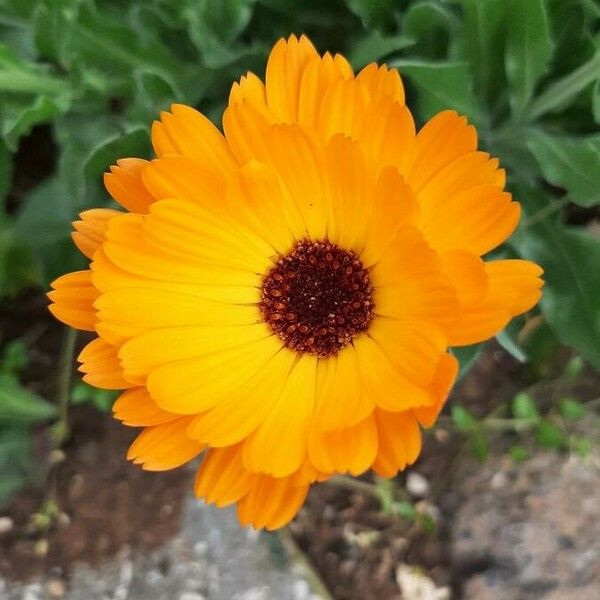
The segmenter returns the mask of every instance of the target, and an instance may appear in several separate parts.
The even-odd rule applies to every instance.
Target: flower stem
[[[57,396],[58,418],[53,428],[54,439],[57,447],[62,446],[69,436],[68,413],[70,399],[73,364],[77,331],[69,327],[65,331],[58,369],[59,369],[57,388]]]

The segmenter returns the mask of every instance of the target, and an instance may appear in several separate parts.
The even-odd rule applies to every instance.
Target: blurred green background
[[[496,255],[533,259],[545,268],[546,288],[538,309],[516,320],[497,339],[518,361],[528,361],[539,378],[546,376],[550,356],[563,345],[600,370],[600,4],[594,0],[179,0],[0,0],[0,304],[4,309],[19,301],[26,289],[44,291],[55,276],[84,266],[70,239],[70,224],[83,209],[109,204],[101,183],[103,172],[120,156],[150,157],[149,125],[173,101],[195,106],[219,123],[232,81],[251,69],[262,77],[269,49],[279,37],[307,33],[320,51],[343,52],[357,69],[374,60],[398,67],[407,87],[408,102],[420,124],[443,108],[455,108],[478,127],[481,148],[499,157],[508,174],[510,189],[524,206],[524,216],[517,232]],[[23,344],[0,333],[0,347],[4,347],[0,367],[0,498],[19,485],[28,469],[14,468],[25,460],[30,424],[55,419],[56,406],[24,387],[19,374],[28,361]],[[71,400],[92,402],[106,409],[111,399],[79,390]],[[477,358],[478,346],[459,351],[464,370]]]

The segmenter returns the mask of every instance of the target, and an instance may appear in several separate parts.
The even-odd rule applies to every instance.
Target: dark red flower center
[[[285,346],[296,351],[314,354],[320,357],[332,356],[349,343],[358,334],[367,330],[373,317],[373,290],[368,273],[355,252],[342,249],[327,241],[315,241],[304,240],[296,243],[288,254],[280,258],[265,276],[262,284],[260,308],[265,321],[280,338]]]

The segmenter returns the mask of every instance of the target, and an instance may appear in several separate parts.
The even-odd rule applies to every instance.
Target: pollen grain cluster
[[[281,257],[266,275],[262,284],[260,308],[265,321],[280,338],[286,347],[302,353],[308,353],[323,357],[334,355],[351,341],[354,336],[367,330],[373,317],[373,290],[368,273],[355,252],[342,249],[329,241],[316,241],[304,240],[296,243],[288,254]]]

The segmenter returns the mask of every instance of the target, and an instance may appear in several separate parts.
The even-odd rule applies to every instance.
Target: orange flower
[[[98,334],[79,356],[86,381],[98,387],[125,390],[113,407],[117,419],[144,430],[130,447],[128,458],[150,470],[173,469],[206,450],[195,484],[197,496],[221,506],[236,502],[241,523],[273,529],[288,523],[300,507],[311,484],[341,472],[357,475],[371,469],[388,478],[416,460],[421,448],[420,426],[432,426],[456,377],[458,364],[447,348],[483,341],[500,331],[512,317],[530,309],[540,297],[541,269],[530,261],[510,260],[483,261],[482,256],[502,243],[517,226],[521,208],[504,189],[505,177],[496,160],[477,150],[476,130],[452,110],[437,114],[417,134],[397,71],[371,64],[355,76],[343,56],[318,55],[308,38],[292,36],[275,44],[268,61],[265,84],[251,73],[234,84],[223,120],[224,135],[204,116],[190,107],[175,105],[151,128],[156,160],[123,159],[104,177],[109,194],[129,212],[99,209],[85,212],[75,225],[74,242],[91,261],[89,270],[66,275],[54,281],[50,309],[63,323]]]

